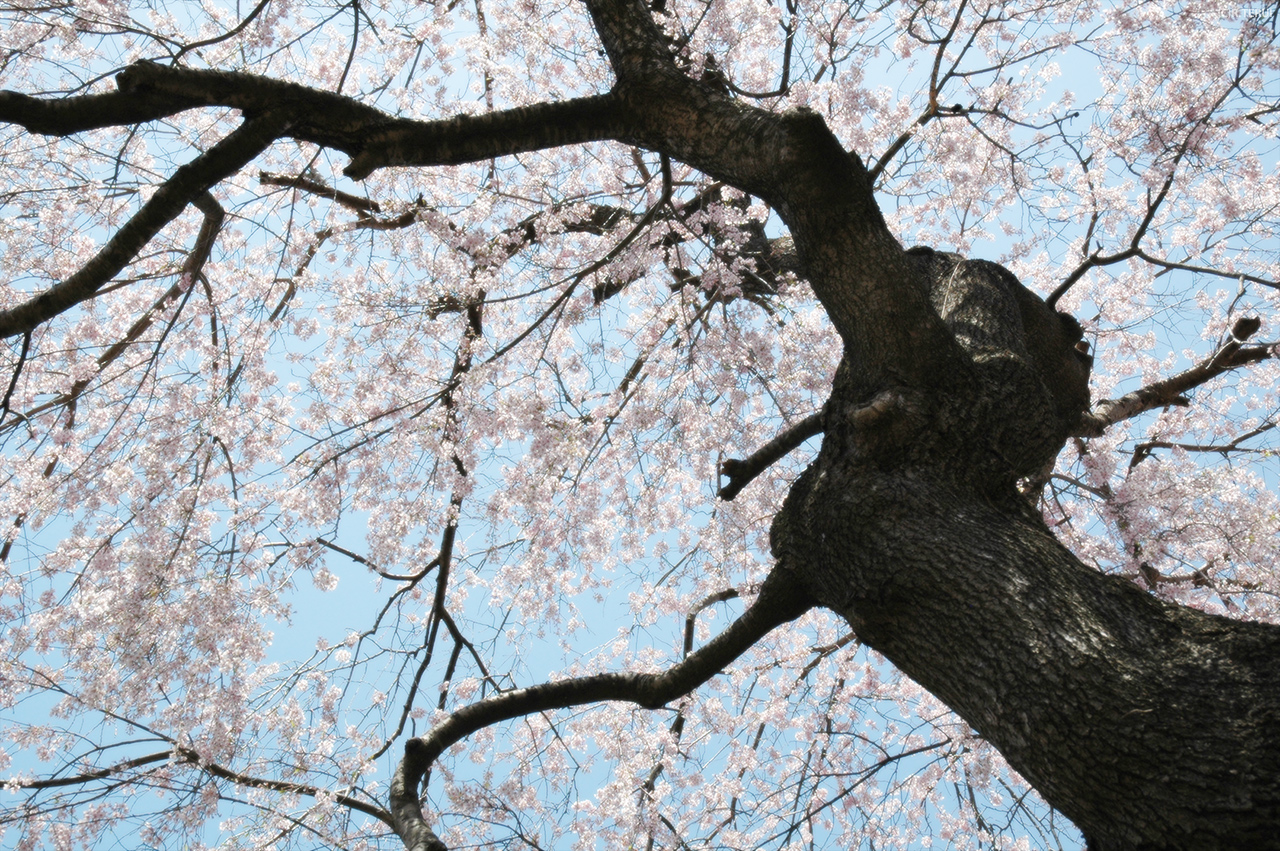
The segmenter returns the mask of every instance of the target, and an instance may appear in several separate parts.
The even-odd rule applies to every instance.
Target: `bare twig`
[[[824,415],[822,411],[818,411],[789,426],[745,459],[727,459],[721,465],[721,474],[728,477],[729,482],[719,489],[719,498],[731,501],[746,485],[767,468],[798,447],[807,439],[823,432]]]
[[[332,199],[341,205],[358,212],[367,213],[381,213],[381,206],[373,200],[341,191],[320,180],[303,175],[292,176],[261,171],[259,175],[260,184],[293,188],[319,196]]]

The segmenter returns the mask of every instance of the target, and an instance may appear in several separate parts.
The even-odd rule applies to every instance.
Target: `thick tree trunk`
[[[948,374],[955,392],[901,390],[858,399],[858,382],[839,379],[827,410],[826,437],[819,457],[795,484],[772,529],[777,570],[789,571],[810,596],[845,616],[860,637],[954,709],[1005,756],[1049,802],[1078,824],[1096,849],[1280,848],[1280,628],[1219,618],[1159,601],[1125,580],[1100,575],[1061,546],[1014,488],[1014,479],[1052,457],[1079,416],[1085,364],[1079,361],[1072,378],[1073,322],[1063,317],[1055,340],[1053,312],[1019,293],[998,267],[916,250],[940,313],[973,362]]]
[[[904,252],[884,226],[860,160],[844,152],[813,114],[762,116],[674,78],[659,60],[645,12],[634,0],[597,0],[591,10],[638,119],[627,138],[670,153],[771,202],[791,229],[805,272],[845,342],[844,360],[825,410],[825,439],[819,457],[797,481],[774,525],[775,571],[788,571],[812,598],[843,614],[861,637],[963,716],[1099,848],[1280,848],[1280,628],[1219,618],[1160,602],[1131,584],[1086,567],[1058,543],[1016,489],[1017,479],[1037,475],[1054,458],[1088,407],[1088,358],[1075,350],[1079,324],[1053,311],[1000,267],[924,251]],[[660,98],[636,98],[633,76],[663,90]],[[681,108],[704,119],[684,121]]]
[[[997,747],[1051,804],[1075,821],[1096,848],[1280,848],[1280,628],[1230,621],[1160,602],[1126,581],[1104,577],[1063,548],[1016,489],[1018,479],[1040,475],[1088,410],[1088,358],[1077,351],[1079,324],[1049,308],[1001,267],[921,250],[903,251],[876,208],[866,171],[812,113],[762,114],[679,77],[642,4],[634,0],[596,0],[588,4],[620,80],[616,91],[632,121],[622,138],[662,151],[769,201],[788,224],[807,276],[845,342],[844,359],[824,415],[825,440],[818,458],[796,483],[774,525],[775,572],[789,573],[808,595],[845,616],[860,637],[943,700]]]
[[[1126,581],[1103,576],[1082,564],[1032,520],[1000,508],[962,484],[912,469],[876,473],[821,461],[801,480],[776,528],[781,570],[790,570],[824,604],[842,613],[862,639],[958,712],[1099,848],[1280,848],[1280,756],[1280,628],[1219,619],[1158,601]]]

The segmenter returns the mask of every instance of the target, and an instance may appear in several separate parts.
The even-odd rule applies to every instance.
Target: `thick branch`
[[[169,96],[139,97],[133,93],[123,91],[55,99],[40,98],[8,90],[0,90],[0,122],[18,124],[33,133],[51,136],[64,136],[104,127],[130,125],[159,119],[194,105],[186,98]]]
[[[183,109],[203,107],[228,107],[240,110],[248,117],[268,111],[287,109],[299,117],[292,130],[300,138],[349,152],[358,147],[357,138],[394,119],[381,111],[342,95],[250,73],[192,69],[149,62],[138,62],[125,69],[115,78],[120,91],[131,97],[154,103],[181,103]],[[310,139],[312,133],[321,138]]]
[[[0,311],[0,338],[29,331],[75,305],[92,297],[137,255],[139,250],[190,203],[195,203],[212,186],[233,174],[257,156],[285,130],[289,121],[283,113],[271,113],[247,121],[212,148],[176,170],[131,219],[81,269],[43,293],[8,310]]]
[[[666,43],[644,0],[591,0],[587,5],[619,79],[614,93],[623,101],[629,122],[623,141],[660,151],[771,204],[790,229],[807,277],[844,341],[846,350],[874,390],[901,384],[925,387],[944,380],[946,360],[963,357],[929,303],[927,293],[901,246],[890,233],[874,199],[868,172],[856,154],[846,151],[819,114],[806,108],[774,113],[739,103],[715,87],[687,78],[672,61],[659,59],[659,46]]]
[[[38,98],[10,91],[0,91],[0,121],[19,124],[33,133],[62,136],[109,126],[124,126],[158,119],[189,109],[204,107],[227,107],[241,110],[248,118],[271,111],[293,111],[301,118],[294,127],[295,137],[324,144],[349,153],[359,149],[361,139],[375,127],[394,121],[385,113],[345,96],[248,73],[192,69],[144,61],[133,64],[116,75],[117,92],[52,99]]]
[[[434,121],[395,118],[346,96],[250,74],[209,71],[161,66],[153,63],[136,63],[116,78],[122,90],[170,102],[184,100],[190,105],[234,107],[250,114],[287,105],[301,116],[289,132],[294,138],[343,151],[354,157],[345,174],[360,180],[376,169],[391,166],[447,165],[478,161],[494,157],[613,137],[617,133],[615,103],[611,96],[596,96]]]
[[[798,588],[786,572],[775,570],[766,580],[756,601],[720,635],[673,667],[660,674],[611,673],[547,683],[498,695],[458,710],[426,736],[407,740],[405,754],[391,782],[390,808],[396,829],[410,851],[442,851],[446,848],[424,822],[417,787],[432,762],[449,747],[474,732],[494,724],[540,712],[602,701],[627,701],[653,710],[696,689],[722,670],[772,629],[799,616],[812,607],[812,601]]]
[[[358,180],[383,167],[457,164],[542,149],[621,136],[616,97],[603,95],[431,121],[396,118],[347,96],[252,74],[184,68],[139,61],[116,76],[119,92],[51,100],[0,91],[0,120],[19,124],[34,133],[64,135],[107,126],[119,126],[154,120],[189,108],[222,107],[242,110],[248,118],[281,109],[296,116],[288,135],[352,155],[346,174]]]
[[[461,115],[442,121],[418,121],[398,120],[383,127],[363,139],[360,149],[343,173],[359,181],[379,168],[391,166],[422,166],[462,164],[499,156],[615,138],[621,135],[622,120],[617,99],[610,94],[546,103],[475,115]]]

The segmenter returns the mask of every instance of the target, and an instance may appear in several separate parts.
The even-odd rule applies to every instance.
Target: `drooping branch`
[[[225,210],[207,190],[190,202],[205,216],[191,252],[183,265],[181,274],[171,287],[157,299],[151,308],[131,326],[122,339],[107,349],[96,361],[100,371],[120,356],[130,345],[138,340],[153,324],[159,312],[193,286],[211,255],[215,241],[225,219]],[[78,395],[87,383],[83,379],[72,392],[72,396]]]
[[[483,335],[484,293],[481,289],[466,305],[466,321],[462,339],[457,349],[451,375],[442,397],[446,418],[443,437],[447,444],[452,444],[450,459],[459,477],[465,480],[469,473],[457,448],[463,427],[463,420],[458,408],[457,394],[462,380],[473,367],[475,348],[479,345]],[[464,497],[461,489],[454,489],[450,494],[448,516],[442,533],[440,546],[435,559],[437,584],[427,625],[427,639],[424,651],[424,667],[433,657],[436,638],[443,616],[450,577],[459,518],[462,512]]]
[[[738,598],[740,593],[735,589],[729,588],[707,596],[696,604],[686,615],[682,653],[682,661],[688,658],[693,651],[694,638],[697,616],[708,608],[718,603]],[[660,759],[653,766],[639,792],[639,802],[641,806],[653,798],[657,780],[661,775],[665,767]],[[672,741],[678,744],[683,734],[686,721],[684,706],[677,708],[676,716],[668,728]],[[647,851],[651,851],[655,839],[651,831],[645,845]]]
[[[272,112],[249,120],[207,151],[179,168],[83,267],[48,290],[12,308],[0,312],[0,338],[29,331],[70,308],[92,297],[133,259],[141,248],[190,204],[194,203],[215,184],[235,173],[269,146],[288,127],[289,119],[285,112]]]
[[[269,779],[234,771],[204,758],[196,751],[190,748],[175,746],[172,748],[133,758],[103,768],[90,770],[76,775],[37,780],[8,780],[6,785],[16,789],[40,790],[81,786],[108,779],[148,765],[179,763],[194,767],[214,777],[229,781],[240,786],[314,798],[330,797],[335,803],[366,814],[392,826],[388,812],[373,804],[345,794],[332,792],[312,785]]]
[[[1186,393],[1233,369],[1272,358],[1277,353],[1274,345],[1245,346],[1244,342],[1258,330],[1260,323],[1256,317],[1246,317],[1237,321],[1233,327],[1231,339],[1204,361],[1174,376],[1154,383],[1116,399],[1105,400],[1097,404],[1094,410],[1084,415],[1074,433],[1078,437],[1099,437],[1111,426],[1156,408],[1188,405]]]
[[[425,823],[417,788],[430,765],[449,747],[478,730],[508,720],[540,712],[605,701],[626,701],[654,710],[707,682],[774,628],[807,612],[814,604],[785,571],[774,570],[766,580],[756,601],[723,632],[662,674],[613,673],[556,681],[504,693],[458,710],[423,737],[410,739],[391,783],[390,809],[396,830],[409,851],[443,851],[446,847]]]
[[[10,410],[10,401],[20,378],[29,353],[31,341],[31,334],[28,330],[24,335],[8,386],[0,403],[0,422],[7,417]]]

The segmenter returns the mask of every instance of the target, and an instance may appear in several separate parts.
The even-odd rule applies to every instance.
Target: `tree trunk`
[[[990,295],[1012,291],[998,282],[996,268],[913,251],[930,268],[936,306],[974,361],[974,370],[953,369],[953,392],[882,391],[871,399],[848,398],[859,382],[839,379],[827,410],[826,436],[820,455],[795,484],[773,527],[776,570],[789,571],[816,601],[842,614],[861,638],[951,707],[996,747],[1052,805],[1076,822],[1096,849],[1280,848],[1280,627],[1227,620],[1159,601],[1126,580],[1103,576],[1064,549],[1016,491],[1012,482],[1059,449],[1072,405],[1069,320],[1063,319],[1064,335],[1032,358],[1019,355],[1016,344],[1001,357],[995,340],[1017,341],[996,326],[1019,318]],[[1016,364],[1059,364],[1043,383],[1059,387],[1037,399],[1028,374],[1019,375]],[[1046,306],[1028,348],[1045,343]],[[959,317],[948,306],[970,301]],[[958,284],[966,293],[938,292]]]
[[[1280,667],[1277,663],[1280,629],[1230,621],[1159,602],[1126,580],[1108,578],[1083,565],[1035,522],[994,505],[962,483],[920,470],[870,471],[823,458],[803,478],[775,527],[780,569],[793,570],[805,587],[846,618],[862,639],[954,709],[1005,756],[1050,803],[1074,821],[1097,848],[1267,848],[1280,846]]]
[[[844,358],[825,411],[824,442],[818,458],[794,485],[772,528],[776,570],[788,572],[814,600],[842,614],[863,640],[957,711],[1099,848],[1280,848],[1280,627],[1229,620],[1160,602],[1126,581],[1103,576],[1061,547],[1015,486],[1051,463],[1088,408],[1088,358],[1077,351],[1079,323],[1052,310],[1001,267],[924,250],[904,251],[884,225],[860,159],[845,152],[815,114],[761,115],[673,74],[661,61],[649,15],[635,0],[598,0],[590,5],[634,121],[625,138],[675,156],[770,202],[789,226],[808,278],[845,342]]]
[[[844,341],[844,358],[825,410],[821,454],[795,484],[773,526],[774,572],[788,573],[815,601],[842,614],[864,641],[957,711],[1099,848],[1280,848],[1280,627],[1227,620],[1161,602],[1126,581],[1100,575],[1057,542],[1016,486],[1049,466],[1088,409],[1089,358],[1078,351],[1079,323],[1054,311],[1001,267],[920,249],[905,252],[888,230],[872,196],[870,178],[856,154],[846,152],[814,112],[770,114],[741,105],[677,72],[645,6],[637,0],[595,0],[588,5],[619,80],[615,90],[627,118],[618,138],[664,152],[769,202],[791,230],[807,278]]]

